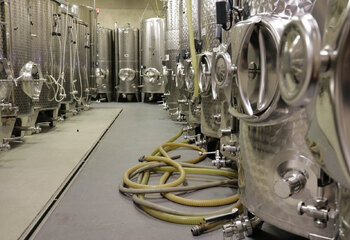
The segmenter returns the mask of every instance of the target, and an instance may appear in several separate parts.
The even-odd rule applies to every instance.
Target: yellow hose
[[[135,166],[126,171],[123,178],[124,183],[130,187],[137,188],[137,189],[144,188],[150,188],[171,187],[175,187],[179,185],[184,182],[186,175],[186,174],[183,167],[178,163],[174,161],[169,158],[152,156],[153,157],[145,157],[145,160],[150,162],[144,163],[142,163]],[[176,180],[173,182],[167,184],[157,185],[147,185],[136,183],[130,180],[129,176],[138,169],[145,166],[152,164],[153,164],[151,161],[163,162],[173,166],[180,172],[180,177]]]
[[[192,15],[192,1],[190,0],[186,0],[186,5],[188,24],[189,38],[191,55],[193,70],[194,68],[194,97],[198,98],[199,92],[198,73],[198,69],[197,62],[195,45],[194,32],[193,28]]]
[[[141,205],[141,209],[150,215],[158,219],[169,222],[178,224],[191,225],[197,225],[203,223],[205,223],[203,219],[204,218],[209,216],[182,216],[165,213],[149,208],[142,206]],[[141,184],[147,184],[149,179],[149,173],[145,173],[145,174],[142,180]],[[234,208],[241,208],[241,204],[239,201],[231,207]],[[144,199],[144,195],[138,195],[139,198]]]
[[[198,151],[205,152],[205,150],[195,146],[184,143],[175,143],[173,142],[183,134],[183,129],[177,133],[177,135],[167,141],[167,142],[156,149],[148,156],[144,157],[145,162],[137,165],[129,169],[124,175],[123,180],[126,185],[133,188],[152,188],[175,187],[184,182],[186,177],[186,173],[217,175],[224,176],[231,179],[237,177],[237,173],[225,170],[213,169],[202,167],[204,168],[193,168],[183,167],[177,162],[173,160],[169,157],[168,152],[182,147],[189,148]],[[218,206],[230,204],[236,202],[231,208],[240,208],[241,204],[238,200],[238,195],[231,196],[223,199],[205,200],[187,199],[168,193],[163,195],[170,200],[184,205],[193,206]],[[141,209],[150,215],[161,220],[179,224],[194,225],[204,223],[203,218],[208,216],[183,216],[171,214],[143,206],[140,206]],[[155,171],[163,171],[165,172],[161,178],[159,185],[147,185],[150,177],[150,170],[144,171],[142,178],[140,174],[137,184],[129,179],[130,175],[141,168],[153,164],[156,162],[162,162],[167,164],[169,166],[154,168]],[[167,183],[166,182],[173,172],[179,172],[180,174],[179,178],[173,182]],[[203,160],[207,156],[203,155],[184,162],[189,163],[195,164]],[[145,199],[143,193],[136,196],[141,199]]]

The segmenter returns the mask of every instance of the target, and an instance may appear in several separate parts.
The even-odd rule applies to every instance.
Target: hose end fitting
[[[145,162],[145,155],[141,157],[137,160],[140,162]]]
[[[206,229],[205,224],[198,224],[200,225],[193,226],[191,229],[192,235],[195,236],[200,236],[202,233],[206,231]]]

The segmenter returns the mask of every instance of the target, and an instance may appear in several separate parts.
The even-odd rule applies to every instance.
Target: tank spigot
[[[221,147],[221,151],[224,152],[228,152],[232,154],[233,155],[239,151],[239,146],[232,145],[228,145],[222,144]]]
[[[224,238],[229,238],[239,240],[243,240],[245,239],[253,234],[253,226],[250,220],[246,216],[242,216],[233,221],[233,223],[224,225],[222,229],[223,229],[223,232]]]
[[[0,151],[7,151],[11,149],[11,145],[7,142],[3,140],[3,142],[0,146]]]
[[[310,217],[314,219],[314,224],[315,222],[316,227],[321,228],[325,228],[327,227],[327,223],[330,217],[330,212],[328,208],[327,210],[327,206],[324,206],[321,208],[317,206],[311,205],[305,205],[305,203],[301,201],[298,205],[297,210],[298,210],[298,214],[301,215],[305,214]]]

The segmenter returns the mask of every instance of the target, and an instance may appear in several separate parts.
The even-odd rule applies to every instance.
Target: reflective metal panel
[[[97,42],[98,43],[97,48],[97,67],[96,71],[97,91],[98,94],[107,94],[108,100],[111,101],[113,84],[112,79],[112,69],[113,65],[112,58],[112,30],[104,27],[98,26],[97,37],[98,37]]]
[[[165,89],[165,80],[162,76],[163,69],[162,67],[162,63],[165,59],[165,20],[162,18],[152,18],[143,20],[141,30],[141,45],[142,85],[142,93],[164,93]]]
[[[118,51],[119,56],[118,59],[119,63],[118,82],[118,93],[126,93],[124,94],[133,93],[138,93],[139,79],[139,30],[135,28],[131,28],[130,26],[126,26],[128,27],[118,29],[118,40],[119,48],[118,46],[119,52]]]

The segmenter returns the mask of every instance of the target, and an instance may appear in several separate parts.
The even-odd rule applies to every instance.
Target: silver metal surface
[[[89,74],[90,78],[90,94],[94,97],[96,97],[97,92],[96,73],[97,51],[97,12],[94,8],[90,8],[89,26],[90,28],[90,69]]]
[[[112,30],[104,27],[98,26],[97,35],[98,39],[97,40],[98,45],[97,46],[97,66],[96,70],[97,92],[99,94],[106,94],[109,101],[112,101],[113,84],[112,79],[112,69],[113,65],[112,58]]]
[[[58,42],[57,36],[53,36],[55,20],[54,18],[58,15],[59,3],[54,1],[40,0],[29,0],[30,8],[31,27],[32,41],[32,61],[40,65],[43,76],[46,80],[42,89],[39,101],[33,104],[35,107],[39,108],[38,110],[56,109],[59,107],[59,103],[55,99],[56,84],[50,79],[49,75],[57,77],[59,70],[60,59],[57,52],[60,51],[59,40]]]
[[[202,51],[211,51],[220,44],[219,40],[217,39],[216,38],[216,26],[217,28],[216,19],[216,0],[201,0],[200,2],[199,0],[200,18],[200,22],[202,47]]]
[[[162,63],[165,59],[165,20],[162,18],[151,18],[143,21],[141,27],[141,44],[140,48],[141,54],[141,63],[142,67],[141,71],[142,83],[142,93],[164,93],[166,84],[165,80],[162,76],[163,69],[162,67]]]
[[[315,1],[313,0],[295,0],[297,1],[291,0],[248,0],[243,3],[249,5],[249,11],[250,15],[262,14],[271,15],[278,15],[284,17],[290,17],[299,14],[303,14],[311,12],[313,5]]]
[[[300,201],[305,201],[309,202],[319,194],[317,180],[320,176],[320,167],[313,157],[304,138],[308,128],[308,123],[305,108],[297,111],[289,113],[287,118],[279,118],[278,120],[270,122],[262,122],[258,124],[241,121],[240,130],[240,143],[242,158],[239,165],[239,178],[240,198],[245,207],[265,221],[285,230],[308,238],[310,234],[314,234],[330,238],[335,236],[337,230],[335,226],[336,219],[329,219],[326,227],[320,228],[315,225],[313,218],[306,215],[298,215],[297,206]],[[275,184],[284,178],[286,173],[291,170],[298,171],[307,175],[307,181],[303,189],[299,192],[286,199],[280,197],[275,191]],[[329,209],[336,211],[337,193],[337,189],[336,184],[331,184],[323,188],[324,193],[323,197],[327,198]]]
[[[139,30],[135,28],[131,28],[130,26],[126,26],[126,27],[118,29],[118,39],[119,49],[118,53],[119,55],[118,59],[119,63],[118,78],[118,82],[117,86],[118,90],[118,94],[138,94],[139,78]]]
[[[321,49],[329,52],[330,62],[330,68],[325,70],[321,70],[318,81],[318,88],[316,98],[309,106],[311,112],[310,116],[311,124],[308,136],[319,150],[321,155],[318,160],[322,163],[327,173],[346,188],[350,188],[350,165],[349,142],[350,136],[347,124],[349,117],[349,98],[347,92],[349,84],[347,76],[348,74],[350,54],[348,43],[350,36],[350,23],[349,18],[350,6],[348,1],[336,1],[334,2],[329,2],[327,7],[328,11],[322,45]]]
[[[186,4],[186,0],[180,0],[179,3],[179,26],[180,30],[179,34],[180,44],[180,52],[181,50],[183,54],[189,54],[190,49],[189,38],[189,32],[187,14]],[[191,1],[192,3],[192,21],[195,39],[199,39],[199,17],[198,0]]]
[[[176,72],[177,58],[179,54],[180,46],[180,38],[179,15],[180,1],[176,0],[169,0],[167,3],[166,26],[166,34],[165,51],[168,58],[166,62],[166,66],[168,71],[167,77],[166,94],[165,98],[168,105],[170,114],[174,113],[177,110],[178,106],[177,100],[179,99],[179,90],[176,86]]]

